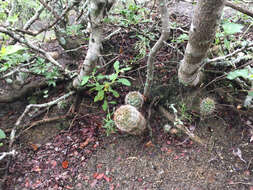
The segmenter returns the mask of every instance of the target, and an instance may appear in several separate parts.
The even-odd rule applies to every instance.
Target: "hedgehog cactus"
[[[142,107],[144,100],[143,95],[137,91],[134,91],[130,92],[126,95],[125,100],[125,104],[126,104],[136,107],[138,109]]]
[[[215,101],[212,99],[208,97],[204,99],[203,99],[200,104],[200,112],[202,116],[205,116],[210,115],[214,112],[216,107],[215,105]]]
[[[116,110],[114,114],[114,120],[117,127],[118,128],[122,131],[126,132],[130,134],[136,135],[140,135],[145,130],[146,126],[146,121],[145,119],[139,111],[134,107],[130,105],[123,105]]]

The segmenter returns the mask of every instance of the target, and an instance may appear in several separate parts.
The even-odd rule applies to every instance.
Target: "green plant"
[[[230,51],[232,47],[231,44],[231,42],[235,41],[235,37],[234,34],[242,32],[243,25],[231,22],[230,20],[226,19],[224,19],[222,25],[222,32],[220,29],[220,31],[216,33],[215,44],[223,46],[224,45],[227,50]],[[223,47],[219,48],[222,49],[223,49]]]
[[[146,15],[147,9],[141,6],[134,3],[131,3],[125,8],[118,9],[117,8],[116,13],[119,13],[121,17],[117,18],[118,23],[120,23],[122,25],[128,27],[126,26],[132,25],[136,25],[140,23],[150,22],[150,20],[144,18],[145,13]]]
[[[112,118],[112,113],[108,112],[110,111],[108,110],[106,117],[104,120],[104,123],[103,128],[107,129],[106,130],[106,133],[108,137],[111,133],[117,132],[116,131],[117,129],[115,127],[115,123]]]
[[[114,64],[114,68],[115,72],[109,75],[104,75],[100,74],[96,76],[95,77],[96,70],[94,70],[91,76],[84,76],[82,80],[81,85],[82,86],[87,85],[85,86],[92,87],[89,91],[96,91],[97,93],[95,97],[94,98],[94,102],[103,101],[103,103],[102,107],[105,112],[108,108],[108,104],[115,104],[115,102],[113,101],[108,101],[108,95],[112,94],[116,99],[120,96],[118,92],[112,87],[116,85],[117,84],[122,84],[127,86],[131,85],[130,81],[125,78],[121,78],[120,74],[131,69],[130,67],[122,68],[121,69],[119,63],[117,60]],[[88,84],[86,83],[91,82]]]
[[[146,121],[145,119],[139,111],[134,107],[130,105],[122,105],[124,106],[120,106],[115,112],[114,115],[114,119],[116,127],[123,131],[128,133],[130,134],[137,135],[142,134],[146,127]]]
[[[36,63],[32,65],[31,71],[37,74],[42,75],[47,79],[48,84],[53,86],[54,88],[56,85],[56,80],[60,75],[57,67],[56,67],[50,63],[46,63],[44,59],[40,58],[37,58]]]
[[[7,138],[6,137],[6,136],[5,132],[1,129],[0,130],[0,140]],[[3,143],[0,142],[0,147],[3,146]]]
[[[125,104],[126,104],[136,107],[138,109],[142,107],[144,100],[143,95],[137,91],[134,91],[130,92],[126,95],[125,100]]]
[[[190,123],[192,120],[192,116],[191,115],[187,113],[188,109],[186,104],[182,102],[178,105],[180,106],[179,111],[180,109],[180,119],[183,120],[188,120]]]
[[[200,103],[200,114],[203,116],[207,116],[213,114],[216,108],[216,104],[214,100],[211,98],[207,97],[207,98],[202,99]]]
[[[252,86],[251,85],[251,89],[248,92],[248,94],[244,102],[244,106],[246,107],[250,106],[253,99],[253,68],[250,66],[248,66],[242,69],[238,69],[234,71],[229,72],[226,78],[230,80],[234,80],[239,77],[241,77],[245,79],[245,80],[249,80],[250,81]]]

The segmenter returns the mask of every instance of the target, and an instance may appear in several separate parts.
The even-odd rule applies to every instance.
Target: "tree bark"
[[[199,0],[197,4],[190,30],[189,38],[189,42],[188,42],[183,60],[180,65],[178,73],[179,81],[186,85],[195,86],[199,84],[201,80],[201,75],[200,68],[206,56],[207,51],[211,43],[213,42],[218,24],[222,13],[223,7],[224,9],[225,0]]]
[[[90,0],[89,5],[90,14],[89,12],[90,24],[90,28],[91,32],[89,42],[89,48],[85,59],[83,63],[82,68],[78,76],[74,79],[73,84],[74,89],[79,87],[83,77],[89,75],[95,67],[100,55],[100,49],[102,48],[103,28],[103,20],[107,13],[109,11],[115,0]]]

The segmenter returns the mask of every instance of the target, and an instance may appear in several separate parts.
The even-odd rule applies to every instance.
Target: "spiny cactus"
[[[205,98],[201,101],[200,106],[200,112],[202,116],[205,116],[210,115],[214,112],[216,107],[215,102],[212,98],[206,97],[208,98]]]
[[[134,91],[130,92],[126,95],[125,100],[125,104],[131,105],[137,108],[138,109],[142,107],[144,100],[143,95],[137,91]]]
[[[118,128],[122,131],[126,132],[130,134],[137,135],[142,134],[146,127],[146,121],[145,119],[139,111],[134,107],[130,105],[124,105],[122,106],[121,106],[115,111],[114,116],[114,120],[117,128]]]

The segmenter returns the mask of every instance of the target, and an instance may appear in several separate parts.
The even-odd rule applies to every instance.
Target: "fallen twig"
[[[175,128],[176,127],[180,130],[184,132],[186,134],[194,141],[202,145],[206,146],[207,144],[208,143],[196,135],[191,132],[188,128],[181,124],[175,124]],[[176,122],[176,121],[173,115],[172,115],[168,112],[161,106],[159,106],[159,111],[169,120],[174,123]]]
[[[14,156],[18,153],[14,150],[13,150],[9,152],[1,152],[0,155],[0,161],[3,159],[7,156],[12,155],[10,156]]]
[[[58,103],[59,102],[72,95],[76,92],[74,91],[70,91],[70,92],[66,94],[55,100],[51,101],[47,103],[41,104],[31,104],[27,106],[26,107],[25,111],[23,113],[18,119],[15,124],[17,126],[19,126],[21,122],[24,117],[29,111],[32,107],[38,108],[49,107],[53,105]]]
[[[29,127],[22,131],[23,134],[25,132],[36,126],[46,123],[48,123],[59,120],[62,120],[70,116],[71,115],[65,114],[67,115],[53,117],[51,118],[47,118],[37,121],[33,122]]]

